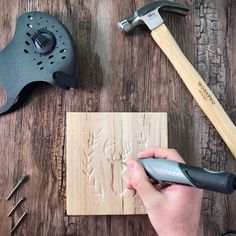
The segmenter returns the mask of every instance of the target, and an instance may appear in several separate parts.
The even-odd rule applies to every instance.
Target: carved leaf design
[[[89,131],[89,135],[87,142],[87,149],[86,147],[83,151],[84,157],[82,161],[84,167],[83,170],[84,175],[86,176],[89,181],[89,183],[93,188],[95,190],[95,194],[98,195],[102,195],[103,193],[102,184],[97,179],[95,175],[94,158],[95,151],[95,147],[98,145],[100,138],[100,134],[102,133],[103,129],[103,128],[95,132],[93,132]]]

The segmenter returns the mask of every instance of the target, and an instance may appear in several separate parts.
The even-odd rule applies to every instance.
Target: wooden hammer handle
[[[223,139],[233,154],[236,159],[236,128],[222,107],[217,99],[204,81],[192,65],[185,56],[174,39],[166,26],[163,24],[158,27],[151,32],[152,36],[156,42],[171,62],[189,90],[203,111],[212,123]]]

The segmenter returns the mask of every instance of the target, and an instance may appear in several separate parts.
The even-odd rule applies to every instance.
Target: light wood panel
[[[145,149],[153,147],[167,147],[167,113],[67,113],[67,213],[70,215],[107,215],[130,214],[144,214],[145,212],[141,199],[137,195],[133,196],[133,192],[126,189],[125,180],[127,173],[127,167],[121,163],[126,161],[130,158],[135,158],[139,152]]]

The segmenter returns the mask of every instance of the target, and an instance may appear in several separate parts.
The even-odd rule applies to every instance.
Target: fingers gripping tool
[[[18,107],[28,96],[35,84],[39,82],[45,82],[64,89],[75,88],[76,86],[75,69],[75,46],[71,35],[64,25],[54,17],[48,14],[40,12],[29,12],[20,16],[17,21],[15,33],[11,41],[0,53],[0,85],[5,91],[7,99],[6,103],[0,108],[0,115]]]

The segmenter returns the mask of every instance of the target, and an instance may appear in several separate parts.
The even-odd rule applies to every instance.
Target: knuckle
[[[145,179],[140,176],[136,176],[136,177],[133,182],[132,184],[135,189],[140,190],[142,189],[145,183]]]
[[[179,155],[178,151],[175,149],[171,149],[169,150],[172,155]]]

